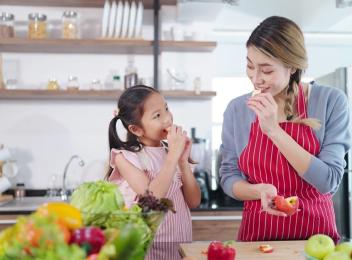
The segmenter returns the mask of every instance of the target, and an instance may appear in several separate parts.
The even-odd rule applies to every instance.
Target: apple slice
[[[273,201],[274,207],[274,208],[287,214],[287,215],[291,215],[297,212],[299,207],[299,199],[297,196],[293,196],[285,198],[282,196],[276,196]]]
[[[272,246],[268,244],[264,244],[266,245],[261,245],[259,246],[259,250],[264,253],[272,253],[274,250]]]
[[[261,93],[261,90],[259,89],[255,89],[252,93],[252,97]]]

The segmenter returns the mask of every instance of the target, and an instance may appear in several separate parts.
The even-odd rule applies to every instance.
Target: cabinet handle
[[[0,220],[0,225],[9,224],[16,224],[17,223],[16,219],[12,219],[14,220]]]
[[[242,220],[242,216],[192,216],[191,219],[197,221],[235,221]]]

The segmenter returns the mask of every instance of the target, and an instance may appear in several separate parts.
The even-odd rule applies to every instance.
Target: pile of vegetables
[[[71,259],[108,260],[112,259],[129,260],[136,260],[143,259],[153,239],[154,235],[166,212],[173,207],[172,202],[166,199],[156,199],[150,192],[138,198],[140,203],[126,209],[122,195],[114,184],[103,181],[82,184],[73,194],[71,204],[60,202],[53,202],[42,205],[37,211],[26,217],[19,217],[16,224],[0,233],[0,259],[25,259],[56,260]]]

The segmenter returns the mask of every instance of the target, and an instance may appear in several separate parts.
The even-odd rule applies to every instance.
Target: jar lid
[[[28,16],[29,19],[32,20],[45,21],[47,17],[45,14],[35,13],[30,13]]]
[[[0,20],[5,21],[10,21],[14,20],[14,15],[11,13],[6,12],[2,12],[0,16]]]
[[[63,16],[63,17],[68,18],[75,18],[77,17],[77,13],[76,12],[71,10],[66,10],[68,11],[64,11]]]

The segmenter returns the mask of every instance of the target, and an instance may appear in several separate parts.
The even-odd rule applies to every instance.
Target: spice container
[[[7,38],[14,37],[14,15],[10,13],[4,12],[2,12],[0,16],[0,38]]]
[[[46,19],[47,19],[46,15],[37,13],[32,13],[28,15],[29,22],[28,27],[28,37],[32,39],[39,39],[46,38],[47,36],[47,23]]]
[[[68,80],[67,89],[68,90],[79,90],[79,82],[77,77],[75,76],[69,76]]]
[[[55,79],[49,79],[47,86],[47,89],[50,90],[57,90],[59,89],[59,85],[57,80]]]
[[[74,11],[66,11],[63,13],[62,20],[62,38],[67,39],[73,39],[78,38],[78,34],[77,17],[77,13]]]

